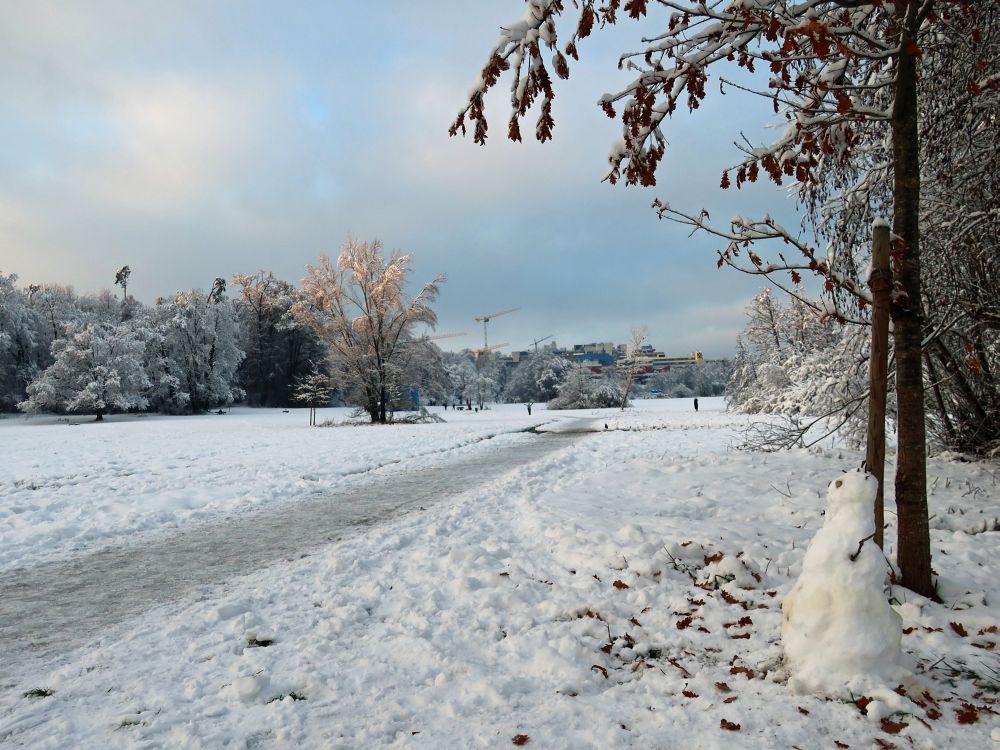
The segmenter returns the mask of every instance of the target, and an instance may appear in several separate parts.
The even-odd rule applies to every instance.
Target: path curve
[[[514,445],[490,446],[448,464],[410,470],[403,466],[373,476],[371,481],[340,493],[305,499],[186,529],[171,535],[136,544],[107,547],[98,551],[0,573],[0,650],[3,654],[3,687],[13,687],[16,674],[29,665],[43,663],[95,638],[101,631],[153,608],[178,600],[193,589],[245,575],[280,560],[295,559],[360,530],[458,495],[567,445],[565,436],[526,436]]]

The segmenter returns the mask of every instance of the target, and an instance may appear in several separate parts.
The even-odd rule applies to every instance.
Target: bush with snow
[[[586,368],[577,368],[570,373],[560,387],[558,396],[548,403],[548,408],[556,410],[571,409],[613,408],[622,406],[625,396],[624,388],[617,380],[613,380],[607,376],[596,377]]]
[[[824,523],[816,533],[805,555],[801,574],[783,603],[782,638],[790,674],[789,686],[793,691],[845,698],[859,695],[874,688],[893,687],[906,680],[909,674],[901,665],[901,618],[889,605],[885,593],[888,565],[882,552],[872,540],[875,531],[873,505],[877,489],[877,479],[859,469],[843,475],[829,485]]]

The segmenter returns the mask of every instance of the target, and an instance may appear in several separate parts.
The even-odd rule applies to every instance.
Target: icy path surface
[[[460,494],[567,445],[568,436],[525,436],[521,442],[485,449],[446,465],[405,470],[374,477],[371,483],[340,493],[259,510],[223,521],[197,526],[151,542],[105,548],[92,553],[0,573],[0,639],[4,652],[4,683],[9,683],[20,670],[33,661],[49,660],[91,639],[103,629],[156,607],[176,600],[200,586],[220,583],[237,576],[248,575],[277,561],[302,557],[323,545],[349,536],[352,532]]]

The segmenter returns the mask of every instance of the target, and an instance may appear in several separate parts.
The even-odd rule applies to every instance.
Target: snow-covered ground
[[[524,406],[509,406],[481,412],[448,411],[446,424],[377,426],[363,425],[309,429],[307,410],[233,408],[230,414],[184,417],[114,415],[97,424],[91,418],[9,417],[0,421],[0,569],[38,562],[39,558],[81,552],[143,532],[156,532],[193,522],[210,521],[228,513],[334,491],[355,484],[375,469],[400,465],[416,468],[451,459],[491,438],[513,434],[548,420],[537,412],[530,418]],[[346,422],[350,409],[319,409],[319,421]]]
[[[937,457],[930,462],[934,566],[941,576],[942,606],[893,587],[893,606],[902,618],[904,661],[919,683],[836,702],[790,692],[780,657],[781,603],[800,572],[805,548],[822,521],[826,487],[841,471],[857,468],[862,456],[836,447],[765,455],[735,450],[747,418],[724,414],[718,400],[703,399],[699,414],[685,401],[640,402],[629,412],[582,413],[568,435],[516,435],[522,428],[574,416],[504,407],[485,414],[448,414],[449,424],[408,427],[307,429],[301,414],[259,413],[72,427],[0,422],[4,461],[0,527],[18,550],[3,559],[29,565],[81,543],[107,543],[140,529],[150,538],[259,503],[294,501],[321,480],[329,490],[376,480],[373,474],[343,478],[351,471],[401,459],[389,472],[430,460],[448,462],[487,434],[514,433],[496,440],[565,441],[565,446],[490,483],[469,487],[433,506],[364,530],[296,561],[279,563],[132,619],[55,662],[34,665],[0,696],[0,745],[28,747],[398,747],[691,748],[1000,748],[995,689],[1000,685],[998,642],[1000,478],[996,466]],[[586,421],[597,433],[574,435]],[[75,513],[74,534],[62,516]],[[185,493],[201,498],[185,508]]]

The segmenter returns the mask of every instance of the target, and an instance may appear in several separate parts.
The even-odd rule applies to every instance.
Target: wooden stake
[[[869,284],[873,297],[870,367],[870,395],[867,434],[866,461],[867,470],[879,481],[874,510],[875,522],[875,541],[881,549],[884,545],[884,489],[885,431],[888,354],[888,329],[890,314],[890,294],[892,287],[892,273],[890,265],[890,235],[888,225],[876,225],[873,230],[872,269]]]

